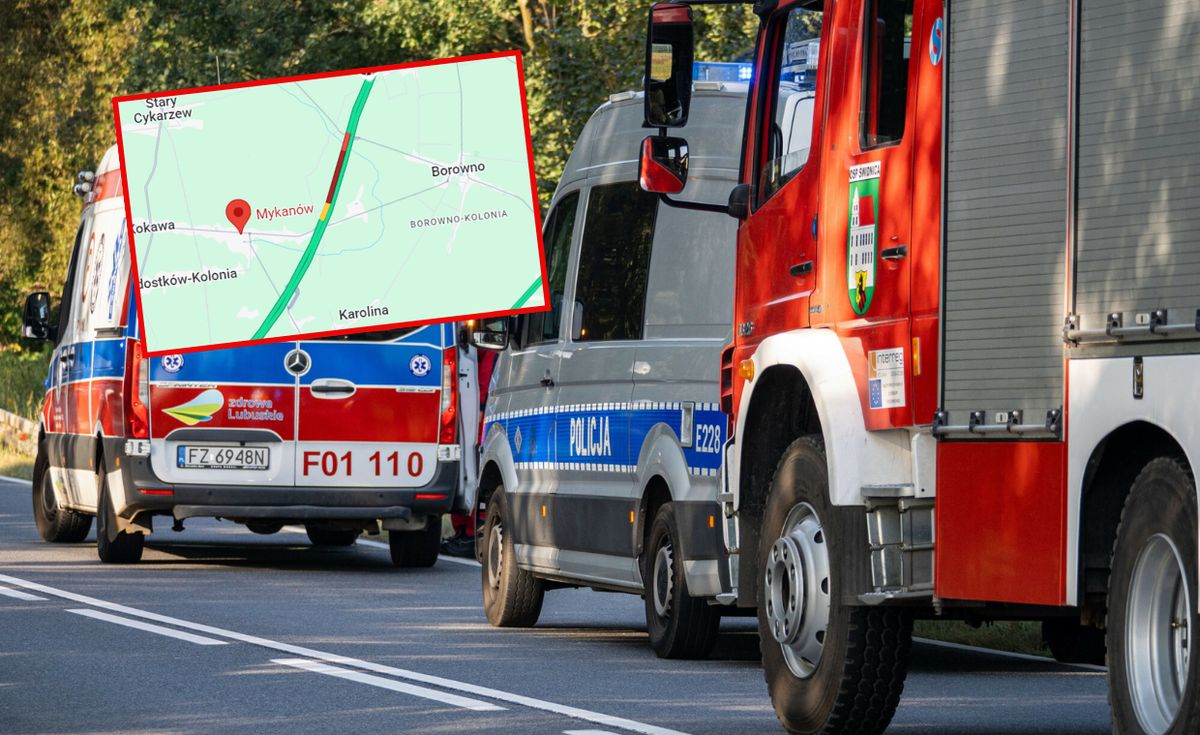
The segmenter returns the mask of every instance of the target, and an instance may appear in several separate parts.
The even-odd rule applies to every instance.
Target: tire
[[[764,514],[759,554],[761,574],[758,615],[764,675],[775,711],[783,726],[791,733],[847,733],[874,734],[884,732],[894,714],[903,689],[911,645],[912,616],[899,608],[850,606],[841,602],[841,586],[836,561],[849,552],[847,540],[839,538],[821,521],[832,518],[825,452],[819,437],[802,437],[787,447],[775,471]],[[792,589],[802,589],[803,595],[793,595]]]
[[[1042,621],[1042,637],[1054,658],[1061,663],[1104,665],[1106,655],[1105,632],[1097,627],[1080,625],[1079,620],[1072,618],[1052,618]]]
[[[101,462],[97,478],[98,487],[97,530],[97,551],[99,559],[104,563],[125,564],[135,563],[141,560],[144,547],[144,534],[140,533],[120,532],[116,530],[116,518],[108,488],[107,475]]]
[[[320,547],[346,547],[354,545],[360,533],[359,529],[345,529],[325,527],[316,525],[306,525],[305,529],[312,545]]]
[[[440,515],[430,515],[427,520],[426,526],[423,530],[405,532],[389,531],[389,550],[393,566],[401,568],[428,568],[435,564],[439,556],[441,541],[442,523]]]
[[[35,463],[32,486],[32,505],[36,528],[41,538],[45,541],[53,543],[77,543],[85,540],[91,528],[92,519],[89,515],[59,507],[53,488],[48,459],[44,452],[39,451]]]
[[[673,504],[669,502],[659,508],[651,526],[642,561],[645,611],[651,646],[659,657],[673,659],[689,659],[706,658],[715,644],[719,630],[721,613],[704,599],[692,597],[689,592],[683,570],[678,529]]]
[[[1197,614],[1197,506],[1195,484],[1184,461],[1172,458],[1158,458],[1148,463],[1133,482],[1117,529],[1109,587],[1107,627],[1109,694],[1115,732],[1143,735],[1200,733],[1200,669],[1195,640],[1200,633],[1200,618]]]
[[[544,588],[542,581],[529,572],[520,568],[517,562],[511,534],[506,532],[510,521],[503,486],[496,489],[489,502],[483,538],[482,580],[483,602],[489,623],[497,627],[533,627],[539,618],[544,598]]]

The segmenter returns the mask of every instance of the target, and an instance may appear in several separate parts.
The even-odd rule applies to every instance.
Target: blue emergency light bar
[[[693,81],[750,82],[753,75],[753,67],[752,63],[728,62],[693,62]]]

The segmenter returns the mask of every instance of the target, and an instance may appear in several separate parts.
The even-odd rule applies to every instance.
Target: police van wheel
[[[360,533],[359,529],[344,529],[305,524],[306,533],[312,544],[319,547],[345,547],[354,545]],[[260,534],[261,531],[254,531]]]
[[[429,515],[427,519],[425,528],[417,531],[389,531],[389,552],[394,566],[404,568],[425,568],[432,567],[438,559],[441,545],[442,519],[441,515]]]
[[[39,451],[34,468],[32,487],[32,501],[35,523],[39,534],[43,540],[53,543],[77,543],[86,539],[91,527],[91,516],[59,507],[50,476],[48,459],[44,453]]]
[[[879,733],[886,729],[897,707],[907,671],[912,621],[906,612],[897,608],[852,606],[842,603],[837,561],[850,551],[825,522],[835,513],[828,499],[827,463],[820,437],[802,437],[789,446],[776,468],[764,514],[759,554],[761,571],[758,616],[764,674],[777,716],[789,732],[809,734],[832,732]]]
[[[1174,458],[1159,458],[1148,463],[1135,479],[1124,505],[1114,547],[1108,599],[1107,638],[1110,699],[1115,732],[1149,735],[1200,733],[1200,691],[1196,691],[1200,665],[1194,640],[1200,635],[1200,617],[1197,612],[1197,511],[1196,488],[1185,463]]]
[[[716,641],[720,623],[720,613],[704,599],[693,597],[689,594],[680,553],[679,534],[673,504],[669,502],[659,508],[652,523],[642,562],[645,610],[651,646],[659,657],[688,659],[707,657]]]
[[[104,466],[101,464],[97,477],[98,489],[97,528],[97,551],[99,559],[106,563],[125,564],[139,562],[142,556],[144,545],[144,534],[117,531],[116,517],[111,500]]]
[[[499,487],[489,500],[483,538],[484,548],[482,563],[482,587],[485,612],[490,623],[498,627],[533,627],[539,618],[544,598],[543,583],[531,573],[520,568],[515,557],[514,545],[508,525],[511,521],[503,488]]]

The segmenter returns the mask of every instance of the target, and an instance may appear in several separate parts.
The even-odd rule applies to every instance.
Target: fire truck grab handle
[[[885,260],[899,260],[905,258],[907,255],[907,245],[900,245],[892,247],[881,249],[880,257]]]

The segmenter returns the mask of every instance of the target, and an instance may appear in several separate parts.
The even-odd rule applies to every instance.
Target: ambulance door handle
[[[882,249],[880,253],[880,257],[885,260],[899,260],[905,258],[907,255],[907,245],[897,245],[899,246],[890,247]]]
[[[311,392],[318,398],[328,398],[335,399],[348,397],[352,395],[356,392],[356,386],[349,381],[338,379],[325,378],[314,380],[310,387]]]

